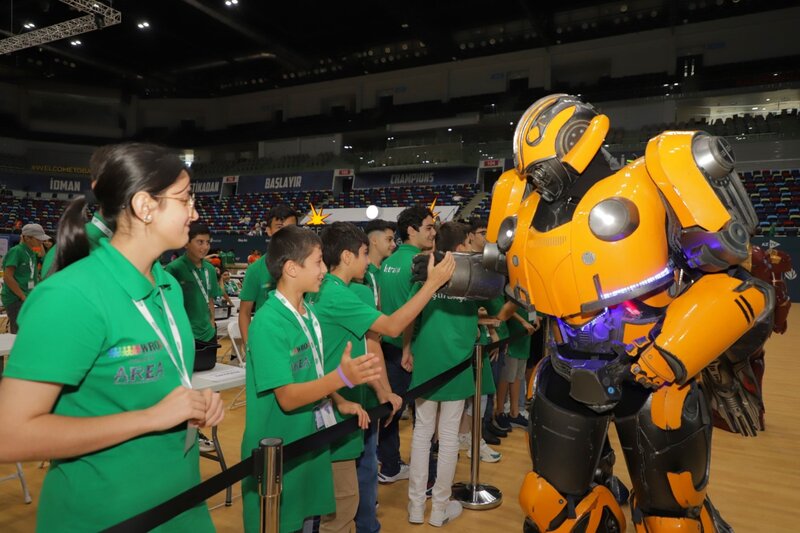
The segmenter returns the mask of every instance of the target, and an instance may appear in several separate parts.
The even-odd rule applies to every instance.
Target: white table
[[[0,482],[15,479],[19,479],[21,484],[25,503],[31,503],[32,499],[23,473],[21,463],[17,462],[16,465],[16,473],[0,478]],[[13,334],[0,334],[0,375],[4,367],[3,362],[3,358],[9,354],[13,346],[16,336]]]
[[[192,377],[192,382],[193,388],[199,390],[210,389],[216,392],[233,388],[241,387],[245,385],[245,369],[241,367],[216,363],[214,368],[206,371],[199,371],[194,373]],[[218,437],[217,426],[212,426],[212,438],[215,448],[215,452],[200,452],[200,456],[219,462],[222,471],[226,471],[227,467]],[[232,486],[227,486],[226,493],[225,505],[230,506],[232,502]]]

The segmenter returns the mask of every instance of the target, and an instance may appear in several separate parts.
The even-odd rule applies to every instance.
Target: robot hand
[[[455,261],[455,271],[450,281],[441,288],[438,292],[445,295],[477,300],[484,300],[493,298],[502,294],[505,283],[505,276],[497,272],[488,270],[483,266],[481,254],[471,253],[461,253],[455,252],[451,254]],[[427,278],[427,266],[430,257],[426,254],[419,254],[413,258],[412,269],[412,282],[424,282]],[[445,257],[443,252],[433,252],[435,262],[437,263]]]
[[[630,368],[636,382],[647,388],[657,389],[664,385],[668,385],[676,381],[675,373],[672,369],[669,359],[663,355],[657,348],[652,342],[643,346],[634,343],[634,349],[628,353],[634,355],[638,354],[638,359]]]

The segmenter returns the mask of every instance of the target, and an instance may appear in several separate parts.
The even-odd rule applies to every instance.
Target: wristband
[[[346,386],[351,389],[354,388],[355,385],[347,379],[340,365],[337,368],[337,372],[340,377]]]

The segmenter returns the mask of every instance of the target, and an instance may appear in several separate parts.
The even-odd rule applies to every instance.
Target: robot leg
[[[537,367],[532,402],[530,409],[529,442],[533,471],[526,476],[520,494],[520,504],[527,517],[525,528],[526,533],[543,532],[592,532],[625,533],[625,519],[612,493],[605,486],[594,484],[593,479],[602,454],[610,416],[597,414],[569,397],[569,383],[552,369],[548,358]]]
[[[632,515],[637,532],[649,532],[696,531],[704,533],[727,533],[733,531],[715,509],[706,495],[709,473],[712,424],[707,402],[698,383],[693,381],[683,386],[674,385],[663,387],[652,393],[639,411],[616,419],[617,430],[633,484]]]

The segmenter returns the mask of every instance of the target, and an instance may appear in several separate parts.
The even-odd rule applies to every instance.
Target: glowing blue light
[[[633,284],[626,287],[602,294],[601,299],[610,299],[628,293],[632,292],[638,289],[652,284],[658,281],[666,278],[672,274],[672,266],[668,264],[662,271],[639,282]]]

